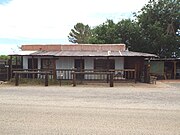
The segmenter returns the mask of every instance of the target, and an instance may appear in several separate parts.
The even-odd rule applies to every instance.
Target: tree
[[[116,24],[116,33],[121,39],[121,43],[127,44],[126,45],[126,47],[129,48],[134,51],[140,51],[142,46],[143,42],[141,44],[142,39],[141,41],[142,36],[141,38],[140,34],[140,29],[139,25],[134,21],[129,19],[125,19],[120,21]]]
[[[90,43],[99,44],[106,44],[115,43],[119,43],[121,42],[121,38],[117,36],[119,35],[116,34],[116,24],[112,21],[114,20],[107,20],[106,22],[101,25],[95,27],[92,31],[92,37],[90,39]]]
[[[179,37],[175,34],[179,26],[178,21],[180,19],[179,12],[180,11],[179,0],[157,0],[159,1],[154,0],[150,0],[147,5],[146,5],[139,11],[138,16],[136,13],[137,21],[138,23],[141,28],[141,35],[143,38],[144,42],[144,46],[142,51],[151,53],[155,53],[161,57],[172,57],[174,53],[176,58],[179,54],[180,51],[179,48],[180,48]]]
[[[106,44],[121,43],[125,43],[128,48],[133,51],[137,51],[157,54],[158,56],[163,57],[180,57],[180,35],[178,31],[180,31],[180,7],[179,0],[151,0],[137,13],[135,13],[135,19],[133,20],[127,19],[119,21],[117,24],[112,21],[114,20],[108,20],[102,24],[93,28],[90,34],[88,34],[87,38],[80,38],[82,43]],[[76,34],[69,34],[72,36],[69,39],[75,43],[79,43],[80,41],[77,42],[78,37],[80,32],[77,32],[73,30],[71,32]]]
[[[10,57],[6,55],[0,55],[0,60],[8,60]]]
[[[89,43],[89,39],[91,36],[91,28],[87,25],[82,24],[84,23],[77,23],[74,27],[74,29],[71,29],[71,33],[70,31],[68,38],[70,42],[75,43],[81,44],[85,43]]]

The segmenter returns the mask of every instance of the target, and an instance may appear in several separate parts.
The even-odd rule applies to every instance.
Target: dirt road
[[[77,135],[91,134],[104,135],[108,134],[112,135],[131,135],[129,134],[138,135],[180,135],[180,90],[178,85],[160,83],[157,85],[148,85],[131,84],[128,87],[123,84],[112,88],[101,86],[103,87],[91,86],[86,86],[70,87],[72,86],[56,87],[52,86],[48,87],[39,86],[35,87],[25,86],[16,87],[8,86],[0,86],[0,134],[5,135],[26,135],[33,134],[37,135],[41,134],[68,135]]]

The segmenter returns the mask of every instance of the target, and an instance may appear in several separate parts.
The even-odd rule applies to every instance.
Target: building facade
[[[16,57],[20,62],[19,66],[16,65],[15,67],[19,67],[19,69],[15,69],[11,65],[12,77],[13,75],[13,71],[21,69],[24,70],[41,70],[52,71],[53,79],[58,79],[62,74],[62,79],[72,79],[71,73],[75,70],[81,72],[106,72],[113,71],[115,76],[120,75],[122,79],[135,78],[139,80],[144,71],[144,59],[147,58],[157,57],[156,55],[145,53],[134,52],[126,50],[125,44],[71,44],[69,45],[22,45],[20,52],[15,54],[10,54],[11,58]],[[96,75],[87,75],[79,75],[79,78],[88,79],[94,79],[98,78],[105,79],[108,77],[106,76]],[[131,78],[131,74],[133,74]],[[14,62],[17,63],[19,62]]]

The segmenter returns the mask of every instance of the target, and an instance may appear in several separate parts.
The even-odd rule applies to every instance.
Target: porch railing
[[[44,71],[50,72],[49,75],[50,78],[53,78],[53,71],[51,70],[35,69],[12,69],[11,74],[11,78],[15,78],[15,73],[16,71],[23,72],[25,73],[19,75],[20,78],[40,78],[44,79],[45,77],[45,75],[37,74],[29,74],[29,72],[46,72]]]
[[[132,80],[136,81],[136,73],[135,69],[122,69],[106,70],[102,70],[88,69],[84,69],[79,71],[76,69],[56,69],[56,76],[55,78],[63,80],[71,80],[73,79],[72,74],[74,72],[84,72],[84,74],[77,74],[76,78],[78,79],[76,80],[86,80],[91,81],[96,80],[107,81],[109,80],[109,76],[108,74],[104,74],[104,72],[111,72],[113,73],[113,77],[114,81],[118,81],[122,80],[126,81],[127,80]],[[49,70],[35,69],[13,69],[12,72],[12,78],[14,78],[14,71],[22,71],[27,72],[27,74],[23,74],[19,77],[26,78],[44,78],[44,76],[42,75],[34,74],[28,74],[28,71],[41,72],[47,71],[50,72],[49,77],[50,78],[54,78],[53,75],[53,70]],[[98,74],[90,74],[88,73],[98,72]],[[99,73],[103,72],[102,73],[102,74]]]
[[[136,80],[136,73],[135,69],[123,69],[107,70],[99,70],[89,69],[85,69],[78,71],[75,69],[56,69],[57,77],[57,79],[67,80],[71,80],[73,79],[72,77],[72,73],[75,72],[84,72],[84,74],[81,74],[77,75],[77,79],[82,80],[90,80],[88,81],[95,80],[108,80],[109,78],[110,77],[106,74],[103,73],[106,72],[112,72],[114,73],[113,77],[114,75],[114,79],[115,81],[122,80]],[[90,74],[88,73],[92,73],[94,72],[98,72],[100,73],[98,74]],[[102,74],[99,74],[101,73],[102,71]]]

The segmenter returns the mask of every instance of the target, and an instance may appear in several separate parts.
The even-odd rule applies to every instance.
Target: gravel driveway
[[[9,86],[0,86],[0,135],[26,135],[33,134],[37,135],[41,134],[68,135],[80,135],[91,134],[104,135],[108,134],[113,135],[127,135],[131,134],[136,135],[180,135],[180,89],[178,83],[175,85],[158,82],[158,85],[142,84],[115,84],[115,87],[111,88],[104,86],[91,85],[85,86],[80,85],[76,87],[66,86],[61,87],[55,86],[44,87],[42,86],[21,86],[17,87]]]

